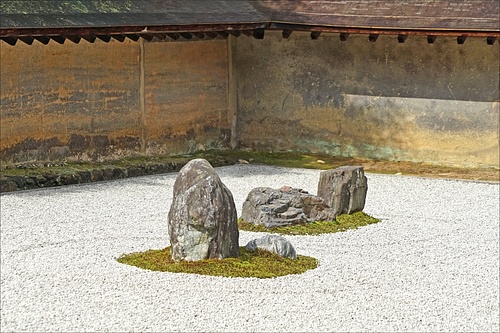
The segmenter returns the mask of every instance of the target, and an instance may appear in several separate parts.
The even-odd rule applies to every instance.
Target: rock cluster
[[[193,261],[216,258],[238,257],[239,251],[239,235],[236,210],[232,194],[222,182],[209,162],[203,159],[193,159],[180,170],[174,185],[173,198],[168,217],[168,228],[171,246],[172,259],[176,261]],[[243,204],[241,217],[245,221],[259,225],[263,225],[267,228],[300,224],[316,221],[334,221],[337,215],[361,211],[364,207],[367,189],[367,181],[362,167],[344,167],[321,172],[318,187],[318,196],[310,194],[304,190],[287,186],[277,189],[266,187],[253,188]],[[283,237],[275,235],[268,235],[249,242],[245,247],[252,251],[259,249],[270,251],[284,257],[296,259],[297,255],[291,243]]]

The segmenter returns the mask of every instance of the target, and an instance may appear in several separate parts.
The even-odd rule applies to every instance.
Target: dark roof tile
[[[218,24],[230,24],[234,25],[256,23],[266,26],[273,23],[298,26],[335,27],[341,28],[429,30],[444,31],[448,30],[461,31],[479,31],[500,32],[500,0],[298,0],[64,0],[2,0],[0,4],[0,35],[13,35],[23,29],[52,29],[147,26],[174,27],[180,31],[182,27]]]

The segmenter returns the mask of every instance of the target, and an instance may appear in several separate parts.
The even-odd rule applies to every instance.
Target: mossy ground
[[[429,177],[479,180],[494,181],[500,181],[500,170],[496,168],[467,168],[433,165],[421,163],[385,161],[341,157],[322,154],[291,152],[270,152],[239,150],[211,150],[176,156],[157,156],[153,157],[141,156],[134,156],[119,160],[97,163],[68,162],[58,166],[36,165],[25,167],[4,164],[0,165],[0,177],[7,176],[33,176],[47,174],[69,174],[80,171],[109,168],[123,168],[153,164],[172,163],[186,163],[193,158],[205,158],[214,166],[230,165],[236,163],[240,160],[244,160],[253,163],[290,167],[318,169],[329,169],[347,165],[361,165],[368,172],[392,174],[399,173],[406,175],[415,175]]]
[[[289,151],[283,152],[270,152],[239,150],[224,150],[222,151],[206,151],[195,154],[193,156],[204,158],[214,158],[226,160],[236,160],[240,159],[245,160],[253,164],[263,164],[287,167],[305,168],[325,170],[348,165],[358,165],[363,166],[365,171],[374,173],[412,175],[426,177],[491,181],[500,182],[500,169],[497,167],[482,168],[476,167],[460,167],[401,161],[392,161],[342,157],[317,153],[305,153]]]
[[[116,260],[121,263],[130,265],[149,270],[156,271],[180,273],[187,273],[205,275],[229,277],[243,277],[270,278],[294,274],[301,274],[308,270],[316,268],[318,264],[316,259],[311,257],[299,255],[296,260],[285,258],[267,251],[258,250],[254,252],[249,251],[244,247],[240,247],[240,253],[238,258],[213,259],[190,262],[174,262],[171,258],[170,247],[158,250],[150,250],[143,252],[133,253],[124,255]]]
[[[267,228],[262,225],[256,225],[239,219],[238,223],[240,230],[259,232],[267,232],[285,235],[316,235],[328,233],[342,232],[351,229],[356,229],[363,226],[380,222],[380,219],[372,217],[362,212],[355,212],[357,213],[339,215],[336,219],[336,221],[329,222],[321,221],[301,225]]]
[[[285,258],[267,251],[258,250],[254,252],[248,250],[244,247],[240,247],[240,253],[238,258],[214,259],[191,262],[175,262],[171,259],[170,246],[164,249],[133,253],[124,255],[116,260],[121,263],[130,265],[149,270],[168,272],[230,277],[244,277],[267,278],[277,277],[292,274],[300,274],[317,267],[317,260],[311,257],[299,255],[296,260]],[[239,220],[238,222],[240,230],[260,232],[270,232],[288,235],[314,235],[344,231],[379,222],[380,220],[372,217],[362,212],[337,216],[337,221],[329,222],[315,222],[303,225],[267,229],[263,226],[258,226]]]

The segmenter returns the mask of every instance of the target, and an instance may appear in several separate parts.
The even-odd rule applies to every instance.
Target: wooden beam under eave
[[[427,37],[427,41],[429,44],[433,44],[435,41],[437,37],[438,36],[432,35],[428,35]]]
[[[217,34],[221,37],[225,39],[226,38],[229,36],[229,32],[225,31],[218,31]]]
[[[192,32],[193,35],[197,38],[201,40],[205,38],[205,34],[202,32]]]
[[[293,31],[294,30],[283,30],[282,33],[282,38],[287,39],[289,38]]]
[[[12,46],[14,46],[17,42],[17,38],[9,37],[1,37],[2,40]]]
[[[457,43],[460,44],[464,44],[467,37],[465,36],[458,36],[457,39]]]
[[[106,43],[107,43],[111,40],[111,36],[109,35],[96,35],[96,37]]]
[[[170,39],[174,40],[178,40],[180,38],[180,34],[178,33],[167,33],[167,35]]]
[[[241,35],[241,31],[237,30],[228,30],[229,34],[233,35],[231,36],[239,37]]]
[[[49,37],[45,36],[34,36],[35,39],[41,43],[45,45],[47,45],[49,43],[50,39]]]
[[[120,42],[124,42],[125,38],[126,38],[125,35],[117,34],[115,35],[110,35],[110,37]]]
[[[379,35],[377,34],[369,34],[368,38],[370,42],[376,42],[377,38],[378,40]]]
[[[164,33],[154,33],[153,36],[159,40],[165,40],[167,37],[168,36]]]
[[[85,40],[90,43],[94,43],[96,39],[96,37],[92,35],[86,35],[88,36],[82,35],[81,37]]]
[[[153,40],[154,36],[155,35],[151,34],[150,34],[143,33],[139,34],[139,36],[149,42]]]
[[[398,35],[397,40],[398,38],[398,43],[404,43],[406,40],[408,36],[409,35]]]
[[[253,31],[249,30],[244,30],[240,31],[243,32],[241,33],[249,37],[252,36],[253,36]]]
[[[132,40],[136,42],[140,39],[140,36],[136,34],[126,34],[125,37]]]
[[[192,39],[193,35],[189,32],[184,32],[180,33],[180,35],[181,36],[185,39],[189,39],[188,40]]]
[[[70,35],[68,36],[63,36],[67,39],[76,44],[78,44],[80,42],[81,38],[82,37]]]
[[[265,31],[264,29],[255,29],[254,31],[253,29],[253,34],[252,34],[255,39],[264,39]]]
[[[59,44],[64,44],[66,38],[65,38],[61,36],[52,36],[49,38],[55,41]]]
[[[340,41],[347,41],[348,37],[349,37],[349,33],[340,33],[339,37],[340,39]]]
[[[34,40],[34,38],[32,37],[27,36],[25,37],[19,37],[19,41],[20,40],[28,45],[32,45],[32,44]]]
[[[488,45],[493,45],[496,39],[496,37],[487,37],[486,40]]]
[[[310,34],[311,39],[316,40],[318,39],[321,34],[321,32],[319,31],[312,31]]]
[[[210,37],[208,38],[213,39],[217,37],[217,34],[214,32],[205,32],[205,36]]]

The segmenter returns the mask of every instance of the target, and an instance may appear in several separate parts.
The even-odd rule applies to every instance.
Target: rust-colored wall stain
[[[228,112],[228,67],[233,66],[237,89],[238,111],[235,131],[240,146],[269,150],[290,150],[320,152],[336,155],[472,166],[499,166],[499,42],[488,46],[483,38],[468,38],[464,45],[458,45],[454,38],[439,37],[434,44],[428,44],[425,37],[409,37],[404,44],[398,43],[396,36],[380,36],[374,44],[365,36],[350,36],[346,42],[340,42],[337,34],[322,34],[318,40],[311,40],[308,34],[295,32],[286,40],[278,33],[266,32],[264,41],[242,36],[236,39],[232,65],[228,63],[227,40],[163,42],[144,42],[143,57],[139,43],[133,42],[57,43],[9,46],[1,41],[0,92],[0,161],[5,162],[60,160],[110,160],[133,154],[166,154],[191,152],[195,150],[229,146],[232,119]],[[144,111],[141,107],[141,68],[144,68]]]
[[[141,136],[146,132],[147,153],[174,153],[225,145],[228,140],[229,126],[227,120],[227,64],[226,41],[145,43],[144,61],[146,106],[143,119],[140,104],[140,44],[130,41],[124,42],[66,43],[62,46],[51,41],[48,46],[36,43],[30,46],[18,43],[14,48],[1,41],[1,86],[0,159],[5,162],[17,162],[60,159],[85,160],[110,160],[133,154],[141,153]]]
[[[458,45],[455,38],[438,38],[434,44],[428,44],[424,37],[409,37],[404,44],[398,43],[395,36],[380,36],[374,44],[365,36],[350,36],[348,41],[341,42],[336,34],[324,34],[317,40],[311,40],[308,34],[293,33],[289,39],[282,39],[279,33],[267,33],[264,40],[237,38],[236,65],[239,91],[238,138],[241,146],[268,150],[289,150],[323,152],[335,155],[435,163],[466,166],[499,166],[498,122],[499,118],[499,44],[489,45],[481,38],[471,38],[463,45]]]
[[[83,41],[79,44],[66,43],[62,46],[51,41],[49,45],[35,43],[30,46],[21,43],[12,48],[2,42],[1,53],[1,150],[3,160],[21,161],[26,158],[21,147],[15,147],[26,141],[46,143],[39,148],[41,159],[45,156],[43,151],[52,148],[46,145],[49,141],[58,145],[72,147],[74,157],[92,158],[88,156],[89,150],[105,150],[108,154],[113,145],[119,146],[125,136],[137,136],[139,132],[138,111],[138,52],[135,43],[106,43],[97,41],[91,45]],[[75,135],[88,138],[78,141],[84,146],[78,147],[74,139]],[[108,140],[97,139],[103,136]]]
[[[183,152],[212,146],[225,146],[230,138],[226,136],[230,128],[227,119],[227,48],[225,39],[212,41],[188,42],[149,43],[145,44],[145,86],[146,110],[145,121],[147,129],[146,138],[149,149],[156,150],[163,145],[162,151],[172,152],[172,149]],[[161,143],[169,142],[168,147]]]

